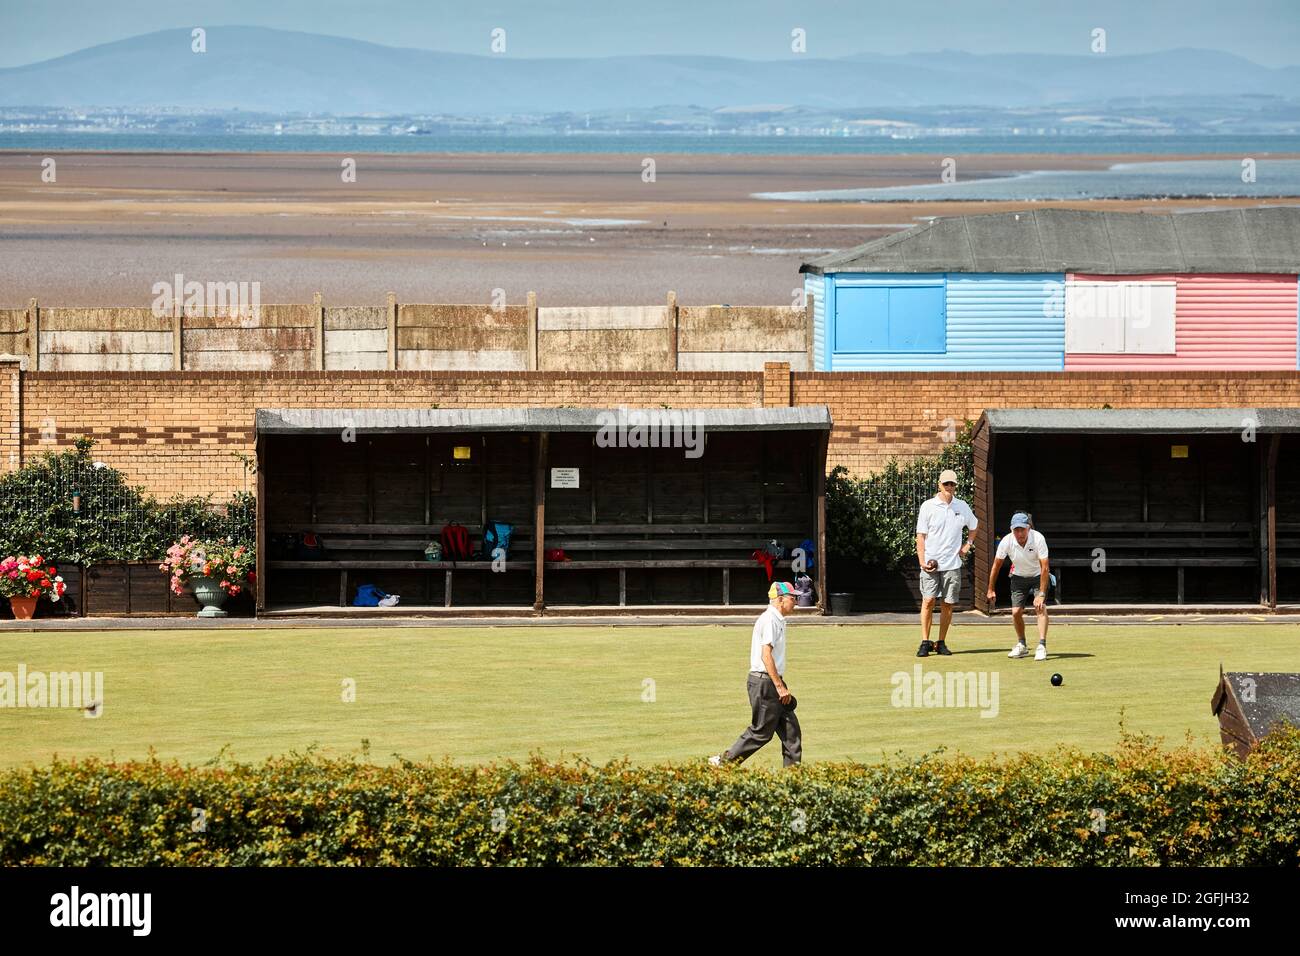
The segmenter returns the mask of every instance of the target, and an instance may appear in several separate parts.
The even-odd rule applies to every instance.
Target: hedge
[[[250,493],[238,493],[222,506],[214,505],[209,496],[178,496],[162,503],[139,488],[129,485],[124,474],[111,466],[96,466],[91,454],[94,440],[82,436],[64,451],[42,453],[21,468],[0,477],[0,557],[11,554],[41,554],[62,562],[93,564],[114,561],[159,559],[182,534],[206,539],[226,537],[251,549],[255,544],[255,498]],[[73,511],[75,493],[80,493],[80,512]]]
[[[938,755],[878,764],[816,764],[783,771],[685,766],[554,764],[543,761],[472,766],[404,761],[383,767],[358,758],[326,759],[311,751],[254,764],[185,767],[169,762],[66,762],[0,773],[0,865],[716,865],[743,864],[856,865],[1297,865],[1300,851],[1300,732],[1289,728],[1273,734],[1246,762],[1215,751],[1183,747],[1168,752],[1148,738],[1126,736],[1113,756],[1073,751],[982,760]]]
[[[892,456],[878,472],[859,478],[852,477],[843,465],[836,466],[828,476],[826,490],[827,530],[827,550],[832,557],[857,559],[870,566],[897,569],[904,566],[915,567],[917,513],[922,503],[936,494],[939,474],[944,470],[953,469],[959,478],[958,496],[970,502],[974,494],[974,457],[972,441],[975,423],[967,419],[936,455],[912,457],[902,461]]]

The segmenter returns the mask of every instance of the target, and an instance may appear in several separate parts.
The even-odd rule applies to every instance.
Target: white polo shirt
[[[786,662],[786,620],[774,605],[770,605],[756,620],[752,633],[750,671],[767,672],[762,656],[762,645],[771,645],[777,674],[783,676]]]
[[[995,558],[1004,560],[1011,558],[1011,575],[1038,578],[1041,573],[1039,558],[1048,558],[1048,548],[1044,536],[1036,530],[1029,529],[1024,547],[1017,542],[1013,533],[1009,533],[999,542]]]
[[[916,533],[925,534],[924,551],[926,563],[935,559],[939,571],[953,570],[961,567],[960,550],[963,544],[964,530],[977,528],[977,520],[968,504],[955,496],[951,502],[945,502],[937,495],[922,504],[918,515]]]

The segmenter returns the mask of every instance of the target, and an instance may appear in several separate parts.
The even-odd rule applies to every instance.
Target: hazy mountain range
[[[343,38],[254,27],[207,27],[207,53],[193,53],[189,29],[167,30],[101,45],[28,66],[0,69],[0,106],[231,109],[284,113],[500,115],[684,105],[713,108],[775,103],[823,108],[970,106],[1024,108],[1146,97],[1300,97],[1300,67],[1269,68],[1221,51],[1182,49],[1135,55],[978,54],[956,51],[894,55],[865,54],[833,59],[794,56],[764,61],[690,55],[531,59],[486,53],[480,56],[391,47]]]

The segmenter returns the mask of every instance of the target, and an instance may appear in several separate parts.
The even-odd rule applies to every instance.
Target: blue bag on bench
[[[483,550],[485,554],[485,559],[492,560],[495,549],[499,547],[508,555],[510,541],[514,526],[508,523],[492,521],[485,526],[483,534]]]

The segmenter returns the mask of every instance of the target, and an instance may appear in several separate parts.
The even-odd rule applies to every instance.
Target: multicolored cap
[[[768,594],[769,600],[774,600],[780,596],[787,595],[794,596],[795,592],[791,584],[784,582],[774,582],[769,589]]]

